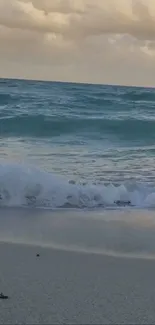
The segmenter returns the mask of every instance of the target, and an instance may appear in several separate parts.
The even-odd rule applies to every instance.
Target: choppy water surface
[[[0,79],[0,204],[4,206],[34,206],[55,208],[60,207],[93,208],[117,207],[114,201],[121,200],[129,200],[135,207],[155,207],[155,201],[155,90],[151,89],[127,87],[88,85],[78,84],[8,80]]]

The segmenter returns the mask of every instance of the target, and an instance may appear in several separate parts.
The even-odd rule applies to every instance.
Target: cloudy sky
[[[0,77],[8,77],[53,80],[84,82],[98,83],[155,86],[155,0],[0,0]]]

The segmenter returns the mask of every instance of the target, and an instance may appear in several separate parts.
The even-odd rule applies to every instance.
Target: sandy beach
[[[154,285],[155,263],[155,241],[154,212],[148,211],[141,212],[135,211],[106,211],[101,213],[87,212],[59,212],[19,209],[1,209],[0,222],[0,292],[9,296],[8,300],[0,300],[0,324],[135,324],[155,324],[155,290]],[[113,256],[108,256],[109,250],[113,250]],[[53,247],[61,246],[62,250]],[[119,253],[125,256],[120,258]],[[41,254],[37,258],[36,254]]]
[[[0,291],[9,296],[9,300],[0,300],[0,324],[89,324],[116,324],[120,323],[125,324],[142,324],[155,323],[155,290],[154,285],[155,263],[153,260],[131,259],[116,258],[99,255],[60,251],[51,249],[12,244],[0,243]],[[40,256],[36,257],[37,252]]]
[[[0,0],[0,207],[0,324],[9,325],[86,324],[138,324],[155,324],[155,0]]]

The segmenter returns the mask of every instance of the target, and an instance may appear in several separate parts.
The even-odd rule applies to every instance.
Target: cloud
[[[0,67],[1,75],[22,76],[38,78],[100,82],[117,83],[139,83],[143,82],[152,83],[155,66],[155,0],[30,0],[0,0]]]
[[[150,40],[155,39],[155,4],[154,0],[105,0],[34,0],[30,1],[26,0],[0,0],[0,24],[7,27],[32,30],[44,33],[51,33],[60,34],[67,38],[84,38],[95,35],[110,34],[128,34],[140,39]]]

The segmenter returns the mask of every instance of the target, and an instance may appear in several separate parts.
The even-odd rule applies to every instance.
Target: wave
[[[122,94],[122,98],[127,100],[136,102],[139,101],[150,102],[154,102],[155,100],[155,93],[154,89],[151,89],[147,88],[149,89],[137,88],[136,90],[132,90],[130,87],[130,90],[125,89],[125,91],[123,95]]]
[[[155,121],[150,119],[151,120],[136,119],[132,118],[128,119],[124,119],[118,118],[114,119],[97,117],[96,118],[86,117],[88,118],[80,117],[62,117],[56,117],[46,116],[41,114],[33,115],[28,115],[25,114],[21,115],[17,115],[13,117],[9,116],[4,117],[0,116],[0,136],[22,136],[41,137],[58,136],[63,134],[78,133],[84,132],[90,135],[94,133],[103,134],[112,134],[118,136],[122,136],[126,138],[151,137],[155,138]]]
[[[1,105],[5,105],[9,103],[11,100],[12,102],[13,97],[9,94],[2,94],[4,93],[0,94],[0,103]]]
[[[77,208],[81,209],[86,208],[99,208],[114,207],[116,208],[121,205],[121,202],[127,202],[136,207],[155,207],[155,188],[142,184],[134,183],[117,185],[109,184],[108,185],[102,184],[84,184],[76,183],[72,180],[67,180],[51,173],[45,172],[29,166],[14,164],[0,164],[0,206],[13,207],[37,207],[60,208]]]

